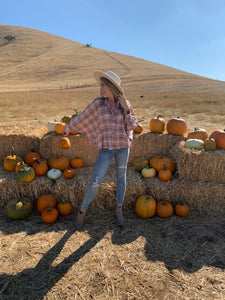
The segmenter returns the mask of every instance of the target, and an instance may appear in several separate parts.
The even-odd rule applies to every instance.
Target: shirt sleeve
[[[126,115],[125,116],[125,123],[127,130],[131,131],[131,130],[135,129],[138,125],[138,122],[135,114],[131,106],[130,108],[130,113]]]
[[[72,119],[68,125],[71,131],[76,131],[80,133],[88,135],[94,130],[96,130],[97,125],[98,109],[98,103],[97,99],[95,99],[88,105],[82,113]]]

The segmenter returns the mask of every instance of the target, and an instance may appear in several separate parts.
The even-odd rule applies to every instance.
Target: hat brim
[[[109,76],[105,73],[101,71],[98,70],[94,72],[94,76],[97,82],[100,83],[100,78],[103,77],[107,79],[117,87],[119,91],[123,94],[124,92],[120,85],[119,85]]]

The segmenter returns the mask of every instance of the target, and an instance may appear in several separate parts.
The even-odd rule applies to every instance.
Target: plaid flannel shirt
[[[133,129],[137,127],[138,123],[135,115],[132,108],[130,108],[130,114],[124,115],[119,107],[119,103],[118,101],[114,111],[112,111],[107,99],[101,98],[96,98],[90,103],[82,113],[72,119],[68,125],[71,131],[78,131],[78,132],[86,135],[90,140],[90,145],[94,145],[101,149],[117,149],[126,148],[130,147],[132,142],[133,136]]]

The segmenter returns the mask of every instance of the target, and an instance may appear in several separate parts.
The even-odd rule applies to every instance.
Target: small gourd
[[[58,122],[48,122],[48,123],[47,127],[49,132],[55,132],[55,127]]]
[[[207,151],[215,151],[216,149],[216,142],[214,138],[213,139],[213,135],[210,136],[210,137],[204,140],[204,149]]]
[[[199,139],[189,139],[185,141],[185,147],[192,149],[194,149],[199,150],[203,148],[204,143],[205,142]]]
[[[58,169],[50,169],[47,173],[47,177],[53,180],[57,180],[62,174],[62,172]]]
[[[150,168],[147,164],[142,170],[142,176],[146,178],[151,178],[155,176],[156,174],[156,170],[154,168]]]
[[[148,160],[146,158],[140,157],[136,157],[133,162],[133,166],[136,171],[142,171],[143,168],[148,164]]]

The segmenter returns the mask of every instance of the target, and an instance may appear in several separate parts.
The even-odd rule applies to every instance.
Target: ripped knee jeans
[[[113,157],[115,158],[116,170],[116,187],[117,201],[117,205],[121,205],[123,204],[126,188],[126,175],[127,165],[129,153],[130,148],[122,148],[120,149],[112,149],[114,150],[104,149],[100,150],[97,161],[95,167],[94,173],[90,182],[86,190],[81,207],[82,209],[86,210],[91,202],[94,198],[97,192],[99,187],[102,182],[109,167],[112,161]]]

